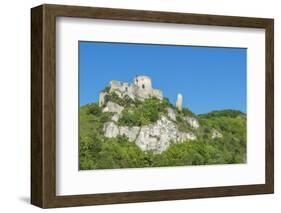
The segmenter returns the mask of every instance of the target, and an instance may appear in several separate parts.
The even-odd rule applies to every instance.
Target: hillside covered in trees
[[[246,163],[246,114],[235,110],[226,110],[214,111],[206,114],[196,115],[186,108],[179,110],[164,97],[162,101],[154,97],[147,98],[142,101],[125,96],[121,97],[114,91],[109,92],[109,87],[103,91],[107,92],[104,98],[104,103],[100,104],[96,103],[91,103],[80,107],[79,165],[80,170],[127,168],[158,167],[197,165],[229,164]]]

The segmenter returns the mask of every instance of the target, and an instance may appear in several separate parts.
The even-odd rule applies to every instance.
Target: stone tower
[[[153,89],[152,88],[152,83],[150,77],[146,76],[136,76],[133,81],[133,87],[134,93],[138,99],[143,100],[150,97],[152,94]]]
[[[149,93],[152,89],[152,85],[151,78],[147,76],[136,76],[133,81],[134,85],[135,85],[141,89],[145,91],[149,91]]]
[[[180,92],[177,96],[176,106],[180,112],[181,110],[182,112],[183,98],[183,97],[181,93]]]

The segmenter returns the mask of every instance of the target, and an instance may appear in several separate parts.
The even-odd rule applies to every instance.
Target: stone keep
[[[180,92],[177,96],[176,106],[180,112],[181,110],[182,112],[183,98],[182,93],[181,95]]]
[[[138,99],[143,100],[150,97],[151,96],[153,96],[153,90],[151,80],[149,77],[145,76],[136,76],[133,81],[133,85],[132,86],[134,93]]]
[[[163,100],[163,95],[162,91],[158,89],[154,89],[152,86],[152,82],[150,77],[146,76],[137,76],[133,79],[132,90],[132,91],[137,98],[141,100],[143,100],[150,97],[155,97],[161,100]]]

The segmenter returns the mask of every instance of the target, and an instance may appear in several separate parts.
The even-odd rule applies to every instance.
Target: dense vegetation
[[[167,109],[166,108],[168,105],[166,101],[161,102],[156,98],[149,98],[151,99],[146,99],[142,104],[132,105],[131,106],[124,109],[122,113],[122,116],[119,121],[119,124],[125,126],[141,126],[146,125],[150,123],[156,122],[160,117],[162,114],[166,114],[167,113]]]
[[[159,154],[155,154],[149,151],[142,151],[134,142],[129,142],[127,138],[123,136],[119,136],[115,138],[106,138],[103,134],[103,124],[111,119],[113,113],[102,112],[102,108],[95,103],[90,104],[80,107],[79,165],[81,170],[92,169],[123,168],[153,167],[168,166],[200,165],[215,164],[246,163],[246,114],[240,112],[235,110],[224,110],[214,111],[206,114],[196,115],[186,108],[180,112],[165,98],[162,102],[155,98],[151,98],[147,99],[143,102],[133,100],[128,97],[120,98],[114,91],[105,97],[106,102],[111,101],[120,105],[125,108],[122,112],[122,116],[118,121],[118,125],[127,126],[142,126],[157,121],[161,115],[166,115],[168,106],[174,110],[176,117],[176,122],[180,131],[194,131],[197,137],[197,141],[188,141],[178,144],[172,143],[167,150]],[[196,130],[192,129],[182,117],[189,116],[199,119],[200,128]],[[218,131],[224,136],[221,138],[211,138],[214,130]]]
[[[161,103],[158,99],[152,98],[148,99],[143,102],[135,101],[129,98],[121,99],[114,93],[106,98],[125,107],[122,113],[122,116],[118,122],[120,125],[135,126],[142,126],[154,122],[163,114],[167,114],[167,107],[173,108],[176,114],[177,124],[181,131],[190,131],[190,126],[181,118],[185,115],[196,117],[199,120],[200,128],[196,130],[197,140],[170,145],[168,149],[160,154],[155,154],[148,151],[142,151],[134,142],[129,142],[127,138],[123,136],[112,138],[106,138],[103,134],[103,124],[109,120],[113,114],[107,112],[103,113],[100,107],[95,103],[90,104],[80,107],[80,130],[79,161],[81,170],[116,168],[129,168],[150,167],[173,166],[196,165],[219,164],[246,163],[246,115],[239,111],[231,110],[222,110],[196,116],[186,108],[182,112],[178,112],[174,106],[170,104],[168,99],[164,99]],[[222,138],[211,139],[214,128],[224,135]]]

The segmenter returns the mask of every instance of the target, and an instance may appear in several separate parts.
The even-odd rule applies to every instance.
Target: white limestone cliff
[[[139,148],[144,151],[151,151],[155,153],[160,153],[166,150],[172,142],[179,143],[191,140],[196,140],[197,138],[195,134],[191,132],[183,132],[179,131],[177,125],[166,117],[167,116],[163,116],[154,123],[140,127],[136,126],[132,127],[124,126],[119,126],[112,122],[108,122],[104,124],[104,135],[109,138],[116,137],[119,135],[123,135],[127,137],[130,142],[134,141]]]

